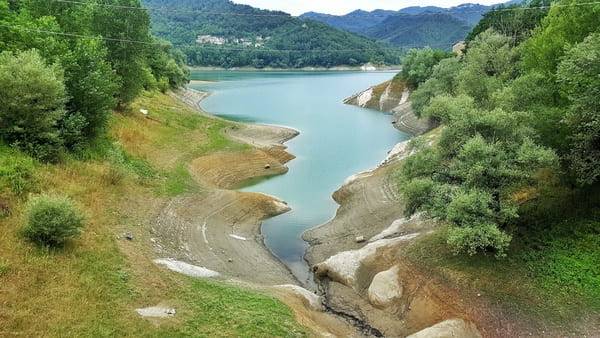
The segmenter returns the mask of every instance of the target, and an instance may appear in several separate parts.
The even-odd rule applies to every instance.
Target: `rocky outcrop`
[[[383,83],[356,94],[344,101],[344,103],[349,104],[393,114],[393,123],[396,128],[402,131],[415,135],[420,135],[436,126],[428,119],[418,118],[413,111],[409,100],[410,92],[405,83],[401,79],[394,78],[394,79]]]

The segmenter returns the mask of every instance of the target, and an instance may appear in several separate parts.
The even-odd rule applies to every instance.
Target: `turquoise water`
[[[276,196],[289,204],[293,211],[264,222],[262,229],[266,244],[273,254],[286,264],[300,281],[310,283],[310,274],[303,258],[307,245],[300,237],[305,230],[325,223],[335,215],[337,205],[330,196],[342,185],[346,178],[356,173],[376,166],[393,146],[409,136],[393,129],[390,116],[382,113],[343,104],[343,99],[369,87],[393,78],[394,73],[330,72],[315,73],[301,72],[234,72],[212,71],[208,72],[193,72],[192,77],[196,80],[211,80],[220,82],[191,85],[196,89],[209,91],[213,94],[201,103],[203,109],[214,114],[230,119],[291,127],[300,131],[300,135],[287,143],[289,151],[298,157],[287,165],[291,168],[287,174],[269,179],[243,189],[245,191],[260,192]]]

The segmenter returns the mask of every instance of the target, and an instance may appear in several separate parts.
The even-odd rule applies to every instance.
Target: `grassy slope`
[[[600,187],[574,192],[557,183],[540,192],[540,196],[522,207],[519,231],[515,235],[507,258],[498,260],[492,255],[456,256],[451,253],[445,242],[445,227],[423,238],[410,247],[408,257],[415,265],[468,293],[480,293],[506,311],[496,311],[522,319],[533,319],[537,324],[556,330],[562,330],[566,334],[574,334],[579,328],[588,332],[600,316]]]
[[[35,163],[34,178],[28,180],[31,192],[52,192],[69,195],[83,209],[87,217],[87,227],[82,237],[57,250],[41,249],[24,240],[19,232],[23,222],[22,212],[27,193],[17,197],[7,186],[2,187],[0,201],[10,209],[10,215],[0,220],[0,336],[127,336],[296,336],[305,334],[304,329],[298,326],[290,309],[272,297],[220,283],[188,278],[159,268],[150,261],[153,255],[150,245],[149,225],[154,212],[168,197],[190,191],[202,192],[186,171],[187,163],[198,155],[218,150],[237,151],[247,147],[224,138],[220,131],[227,126],[226,122],[202,117],[169,96],[152,93],[141,98],[134,105],[131,113],[114,115],[110,130],[111,139],[100,141],[88,150],[57,165]],[[138,316],[133,310],[138,307],[152,306],[158,304],[178,308],[176,318],[153,323]],[[3,145],[0,149],[0,164],[27,157]],[[149,109],[155,121],[142,118],[138,112],[140,106]],[[130,242],[116,238],[125,231],[132,232],[136,239]]]

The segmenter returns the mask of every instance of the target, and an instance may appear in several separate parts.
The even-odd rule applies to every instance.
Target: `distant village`
[[[246,47],[253,47],[257,48],[264,47],[265,43],[271,39],[271,37],[264,37],[260,36],[253,38],[227,38],[211,35],[199,35],[196,40],[196,44],[209,45],[224,45],[228,44],[239,45]]]

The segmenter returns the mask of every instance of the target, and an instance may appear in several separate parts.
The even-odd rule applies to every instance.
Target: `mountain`
[[[390,17],[381,23],[363,33],[368,36],[384,41],[388,42],[394,45],[409,48],[427,46],[443,49],[451,49],[452,45],[458,41],[462,40],[467,36],[471,29],[468,24],[448,14],[442,13],[425,13],[416,15],[402,14],[398,14]]]
[[[225,0],[143,0],[144,5],[150,9],[153,30],[156,35],[169,41],[184,52],[189,64],[195,66],[244,67],[244,66],[286,68],[315,67],[331,67],[345,65],[357,66],[368,62],[394,64],[399,62],[399,51],[392,50],[389,45],[316,21],[299,19],[282,12],[263,10]]]
[[[396,11],[377,10],[370,12],[361,10],[357,10],[343,16],[338,16],[334,15],[311,12],[306,13],[301,16],[302,19],[308,19],[325,23],[331,26],[354,33],[361,33],[370,28],[382,22],[389,17],[397,13]]]
[[[330,15],[311,12],[300,15],[301,19],[318,21],[334,27],[375,39],[388,42],[400,47],[418,47],[430,45],[443,45],[447,50],[456,42],[464,39],[472,27],[478,23],[484,14],[494,7],[468,3],[449,8],[445,8],[433,6],[412,6],[397,11],[377,10],[370,12],[360,10],[341,16]]]

